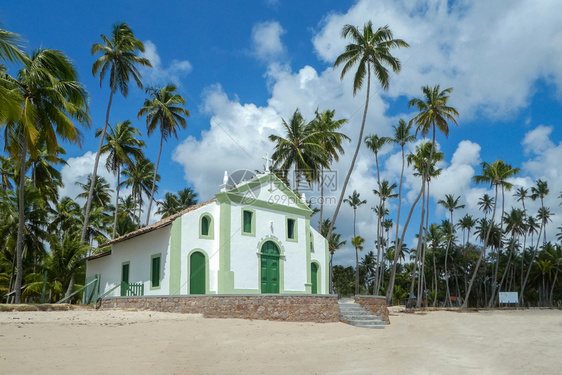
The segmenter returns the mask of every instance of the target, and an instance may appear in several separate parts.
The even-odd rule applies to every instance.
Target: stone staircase
[[[376,329],[383,329],[387,325],[380,317],[373,315],[358,304],[354,302],[354,300],[350,298],[343,298],[338,301],[340,314],[342,320],[354,326],[358,327]]]

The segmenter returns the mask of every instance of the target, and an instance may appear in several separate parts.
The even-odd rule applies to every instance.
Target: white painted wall
[[[88,261],[86,273],[87,277],[97,274],[101,274],[101,282],[100,295],[105,293],[113,287],[121,282],[122,266],[123,262],[130,262],[129,271],[129,283],[144,283],[144,295],[167,295],[170,293],[169,288],[169,281],[170,263],[169,252],[171,225],[166,227],[156,230],[113,245],[111,255]],[[151,255],[161,253],[161,271],[160,288],[151,290],[150,285]],[[109,295],[112,296],[120,296],[120,288],[118,288]]]
[[[286,257],[280,261],[284,262],[284,291],[305,291],[306,275],[306,262],[305,221],[303,216],[293,215],[287,215],[275,211],[254,207],[250,207],[233,203],[231,210],[232,235],[231,246],[231,269],[234,273],[234,289],[249,289],[260,290],[259,271],[259,245],[265,238],[272,238],[282,245],[281,253]],[[255,236],[242,235],[242,211],[245,207],[255,210],[256,230]],[[297,234],[298,242],[286,241],[286,220],[288,216],[297,219]]]
[[[329,252],[326,251],[326,239],[321,235],[315,229],[311,227],[310,229],[313,236],[314,248],[314,252],[311,253],[311,261],[316,261],[319,265],[319,273],[318,294],[328,294],[328,285],[326,285],[327,275],[329,271],[328,267],[329,257]]]
[[[182,216],[181,259],[180,294],[189,294],[189,286],[188,279],[189,275],[188,262],[188,257],[191,252],[196,249],[200,249],[205,254],[207,263],[209,261],[209,291],[217,293],[219,261],[219,243],[220,221],[219,203],[213,202],[198,209],[187,213]],[[199,238],[200,216],[207,212],[213,216],[214,239],[209,239]]]
[[[277,187],[276,183],[270,182],[264,183],[264,185],[250,189],[251,196],[263,201],[274,204],[297,208],[299,207],[295,197],[290,197]],[[243,193],[246,195],[247,193]]]

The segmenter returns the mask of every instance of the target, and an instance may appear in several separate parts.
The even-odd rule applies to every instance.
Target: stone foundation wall
[[[274,320],[300,322],[340,322],[338,301],[336,296],[292,295],[198,295],[196,296],[155,296],[133,297],[115,297],[103,299],[101,303],[101,308],[122,308],[144,310],[150,310],[167,312],[203,314],[204,317],[215,318],[235,318],[265,320]]]
[[[359,296],[355,295],[354,298],[356,303],[357,303],[366,310],[370,312],[374,315],[380,316],[387,324],[390,324],[389,313],[388,307],[384,297],[380,296]]]

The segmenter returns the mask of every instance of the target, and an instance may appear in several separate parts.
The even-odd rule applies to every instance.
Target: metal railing
[[[143,296],[144,294],[144,284],[142,283],[132,284],[122,281],[121,284],[121,296]]]

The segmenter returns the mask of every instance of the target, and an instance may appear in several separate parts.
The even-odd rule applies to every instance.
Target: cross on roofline
[[[266,155],[262,157],[266,162],[265,168],[265,172],[271,172],[270,167],[270,161],[272,164],[273,160],[274,159],[269,158],[269,154],[267,152]]]

